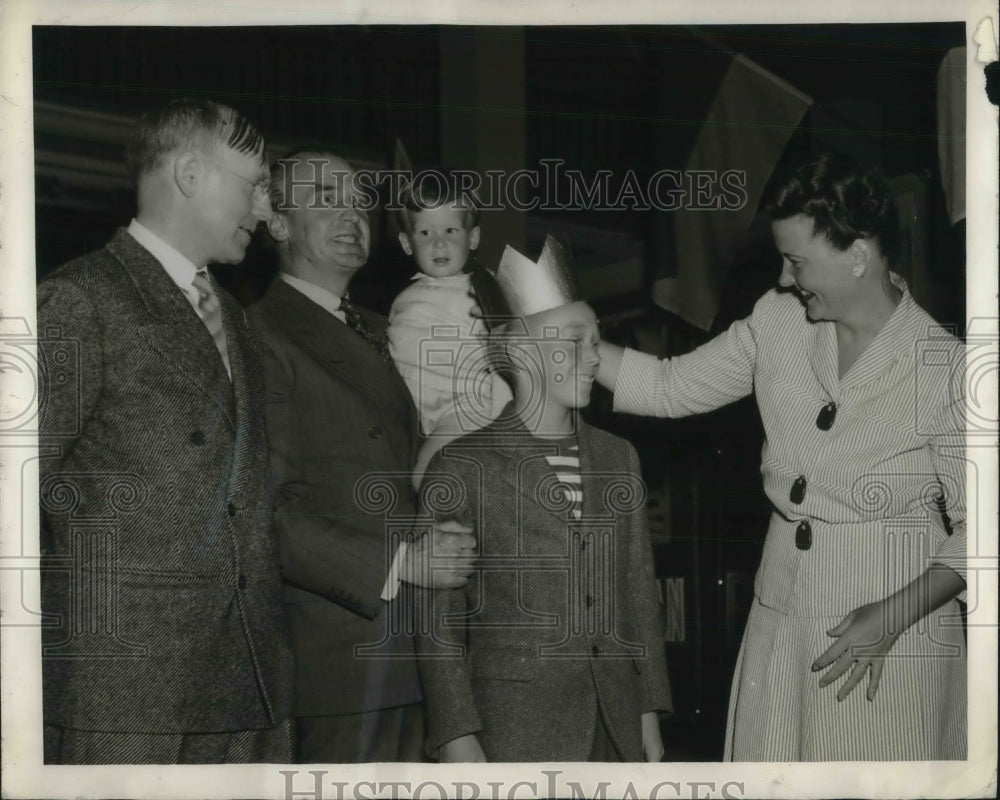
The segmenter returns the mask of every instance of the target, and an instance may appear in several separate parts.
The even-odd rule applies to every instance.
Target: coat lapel
[[[835,402],[839,402],[840,397],[840,381],[838,375],[838,357],[835,324],[826,322],[820,322],[809,326],[812,338],[811,345],[809,351],[810,365],[817,380],[827,395]]]
[[[584,520],[592,520],[607,514],[607,510],[604,506],[603,498],[606,479],[604,475],[597,475],[593,466],[592,453],[593,445],[591,428],[578,419],[578,425],[579,429],[578,438],[580,453],[580,463],[581,475],[587,475],[587,484],[583,493],[583,500],[582,515]]]
[[[207,329],[182,293],[156,259],[121,228],[109,243],[107,249],[119,259],[145,306],[147,321],[139,323],[141,334],[169,365],[211,398],[222,410],[230,424],[235,424],[232,402],[232,389],[221,358]],[[226,331],[229,338],[230,329],[227,324]]]
[[[895,281],[902,291],[902,296],[898,305],[883,327],[847,372],[841,381],[841,387],[844,391],[871,383],[890,373],[894,366],[912,353],[915,342],[927,332],[923,331],[915,332],[913,323],[916,306],[904,283],[901,278]]]
[[[282,331],[295,343],[312,354],[329,372],[377,405],[383,406],[387,378],[409,397],[409,392],[395,368],[382,360],[369,345],[344,323],[276,276],[261,302],[271,315],[280,319]]]
[[[235,419],[234,467],[232,471],[232,489],[235,494],[245,494],[249,488],[244,484],[255,474],[255,470],[243,468],[251,463],[255,455],[266,450],[266,443],[262,441],[266,431],[260,421],[265,419],[263,376],[252,349],[253,340],[260,335],[246,324],[244,312],[225,292],[220,290],[220,294],[230,367],[232,374],[232,408]]]
[[[522,422],[518,421],[498,435],[498,441],[495,447],[496,452],[506,460],[497,477],[513,489],[516,494],[519,506],[516,510],[518,520],[527,520],[531,511],[536,510],[554,518],[564,525],[570,517],[567,505],[555,492],[554,474],[545,456],[556,454],[559,448],[556,443],[532,437]],[[510,404],[501,415],[500,420],[509,420],[508,413],[514,408]],[[581,459],[581,472],[585,468]]]
[[[581,420],[578,437],[580,450],[581,473],[586,476],[587,485],[583,493],[583,516],[584,520],[612,519],[618,511],[625,509],[632,510],[633,501],[645,499],[645,488],[641,476],[628,472],[628,464],[621,456],[623,451],[619,448],[605,448],[600,451],[601,470],[594,465],[594,455],[598,448],[595,438],[595,429]],[[616,509],[616,504],[623,507]]]

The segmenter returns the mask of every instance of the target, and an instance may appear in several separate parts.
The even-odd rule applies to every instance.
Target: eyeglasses
[[[253,192],[263,195],[263,197],[267,197],[269,193],[269,178],[261,178],[255,181],[231,169],[217,160],[209,158],[208,160],[212,162],[216,167],[238,178],[245,183],[250,185]]]

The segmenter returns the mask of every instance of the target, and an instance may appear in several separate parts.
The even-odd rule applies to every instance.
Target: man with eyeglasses
[[[205,269],[209,263],[239,264],[258,222],[269,214],[263,137],[239,111],[207,100],[178,100],[140,118],[126,154],[137,191],[137,217],[100,250],[64,265],[38,286],[42,608],[52,621],[43,631],[45,762],[58,764],[288,762],[292,754],[291,702],[292,654],[281,602],[281,584],[267,488],[268,458],[260,371],[241,310]]]

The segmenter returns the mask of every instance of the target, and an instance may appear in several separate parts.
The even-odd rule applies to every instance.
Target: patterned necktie
[[[340,309],[344,314],[347,325],[367,342],[387,363],[392,362],[386,338],[375,334],[367,324],[355,305],[345,297],[340,300]]]
[[[211,335],[226,368],[227,372],[231,374],[228,352],[219,299],[208,277],[207,271],[197,271],[192,283],[198,293],[198,306],[202,319]]]

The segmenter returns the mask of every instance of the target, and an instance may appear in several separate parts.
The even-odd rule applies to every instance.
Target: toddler
[[[402,191],[399,240],[405,253],[413,257],[419,270],[412,282],[395,300],[389,314],[388,338],[391,356],[411,392],[419,412],[422,432],[425,437],[414,471],[414,486],[418,486],[432,454],[457,436],[484,426],[494,419],[512,395],[504,380],[488,368],[485,348],[478,331],[479,323],[472,313],[476,302],[472,290],[470,258],[480,242],[479,212],[470,193],[460,193],[447,172],[424,170]]]

